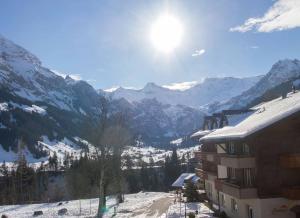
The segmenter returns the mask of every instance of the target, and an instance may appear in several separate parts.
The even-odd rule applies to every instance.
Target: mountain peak
[[[157,85],[153,82],[148,82],[144,87],[144,89],[156,87],[160,87]]]
[[[22,60],[30,64],[32,64],[36,66],[41,66],[41,61],[34,55],[22,47],[7,39],[1,35],[0,36],[0,59],[4,59],[7,61],[11,61]]]
[[[144,86],[143,90],[146,91],[148,91],[160,89],[164,89],[163,88],[157,85],[153,82],[149,82]]]
[[[280,60],[275,63],[267,75],[267,77],[271,79],[280,78],[286,79],[290,78],[294,76],[298,76],[300,73],[300,61],[297,59],[283,59],[285,60]]]
[[[300,65],[300,61],[297,59],[282,59],[284,60],[280,60],[275,63],[272,67],[272,69],[278,67],[294,66],[296,65],[298,66]]]

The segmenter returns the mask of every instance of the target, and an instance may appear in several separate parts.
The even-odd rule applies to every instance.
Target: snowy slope
[[[150,159],[153,159],[154,163],[155,164],[160,163],[164,163],[166,155],[167,156],[171,156],[172,152],[171,150],[167,150],[159,149],[152,147],[138,147],[128,146],[123,152],[122,156],[124,157],[124,156],[128,155],[130,156],[133,163],[138,164],[139,160],[141,160],[147,163],[150,163]],[[198,145],[194,147],[179,149],[177,149],[177,154],[179,159],[181,159],[183,155],[184,156],[190,155],[188,156],[191,157],[193,156],[194,151],[198,150]]]
[[[0,129],[6,129],[6,131],[0,131],[0,144],[7,147],[12,147],[16,146],[12,137],[16,138],[21,137],[20,132],[30,128],[35,128],[33,132],[25,131],[26,138],[33,139],[27,143],[32,145],[30,151],[35,152],[34,147],[39,137],[44,135],[49,137],[56,138],[59,142],[63,137],[71,138],[78,136],[82,137],[80,128],[86,116],[93,117],[98,116],[100,112],[100,100],[103,96],[104,92],[98,92],[92,87],[84,81],[74,79],[70,76],[62,76],[57,72],[44,67],[39,59],[28,51],[0,35],[0,118],[5,120],[5,122],[1,122]],[[163,144],[163,142],[170,141],[170,138],[183,135],[198,128],[204,114],[200,111],[186,106],[162,104],[149,99],[144,101],[134,102],[119,99],[112,103],[111,113],[128,112],[128,116],[131,120],[131,130],[134,135],[139,135],[149,143]],[[12,134],[10,141],[5,142],[1,135],[7,135]],[[155,86],[150,84],[144,90],[149,93]],[[44,119],[36,118],[36,113],[44,117]]]
[[[127,118],[131,120],[131,127],[136,135],[143,141],[148,145],[159,145],[168,144],[172,139],[189,134],[197,129],[199,129],[202,124],[203,118],[205,115],[201,110],[181,105],[172,105],[164,104],[159,102],[155,99],[144,99],[138,102],[129,102],[124,99],[118,99],[113,101],[113,111],[120,111],[120,109],[124,112],[125,110]]]
[[[233,97],[239,94],[248,89],[257,83],[261,77],[257,75],[256,77],[242,78],[224,77],[226,78],[209,78],[205,79],[197,84],[183,90],[181,90],[170,88],[166,88],[169,86],[159,86],[153,83],[149,83],[142,89],[137,90],[133,89],[123,88],[121,87],[114,90],[109,90],[109,94],[115,99],[124,98],[131,102],[138,101],[145,99],[149,99],[156,98],[160,103],[175,105],[179,104],[197,108],[217,101],[220,102],[228,100]]]
[[[68,76],[64,78],[51,71],[51,70],[44,67],[39,59],[28,51],[0,35],[0,85],[8,89],[12,93],[29,100],[33,102],[42,101],[57,107],[61,109],[79,112],[80,108],[84,110],[88,109],[90,113],[98,113],[95,109],[99,97],[96,91],[87,83],[83,81],[77,81]],[[82,94],[89,94],[89,99],[91,100],[82,99]]]

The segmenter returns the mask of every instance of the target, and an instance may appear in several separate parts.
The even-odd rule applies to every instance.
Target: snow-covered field
[[[163,162],[164,162],[166,156],[170,156],[172,153],[172,151],[159,149],[152,147],[138,147],[128,146],[124,151],[122,155],[124,155],[122,156],[128,155],[132,158],[133,162],[138,162],[140,158],[143,162],[150,163],[150,159],[153,158],[154,163]],[[195,150],[198,150],[198,145],[194,147],[187,148],[181,149],[177,149],[177,154],[180,159],[183,155],[192,157]]]
[[[107,207],[107,212],[105,217],[112,217],[114,214],[114,210],[116,210],[116,217],[125,218],[133,217],[140,218],[150,217],[173,218],[179,218],[181,213],[181,217],[184,216],[184,212],[185,208],[183,203],[174,203],[174,195],[169,193],[155,192],[142,192],[138,193],[125,195],[125,202],[116,206],[114,198],[108,198]],[[98,199],[87,199],[85,200],[77,200],[66,202],[61,202],[62,204],[58,206],[59,202],[55,203],[32,204],[22,205],[18,205],[0,206],[0,215],[4,214],[10,217],[26,218],[33,217],[33,211],[43,211],[43,215],[38,217],[48,218],[49,217],[59,217],[57,213],[59,209],[66,208],[68,211],[64,217],[92,217],[96,215],[98,203]],[[187,212],[194,212],[198,209],[199,215],[196,217],[207,218],[211,218],[212,211],[207,208],[203,203],[190,203],[186,205]]]
[[[66,154],[73,157],[78,159],[83,152],[83,149],[78,145],[72,141],[66,138],[60,141],[55,140],[53,141],[49,140],[47,136],[42,136],[40,141],[38,141],[38,145],[41,149],[45,151],[52,156],[56,153],[59,163],[62,165]],[[136,166],[142,159],[143,162],[150,163],[152,158],[156,166],[164,162],[166,156],[170,156],[173,152],[169,150],[158,149],[153,147],[143,147],[127,146],[123,152],[122,157],[129,155]],[[0,143],[0,163],[5,161],[7,166],[11,169],[15,167],[15,163],[18,158],[18,154],[11,150],[5,151]],[[31,166],[35,168],[39,167],[42,161],[43,161],[46,166],[48,162],[48,157],[41,158],[36,160],[31,153],[25,148],[23,152],[28,162]],[[198,146],[187,148],[181,149],[177,149],[177,154],[180,159],[184,154],[187,159],[187,156],[192,157],[195,150],[198,150]],[[93,155],[96,151],[95,147],[79,137],[75,137],[74,140],[83,143],[87,145],[89,149],[89,155]]]

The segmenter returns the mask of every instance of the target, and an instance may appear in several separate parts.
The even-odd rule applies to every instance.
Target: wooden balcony
[[[222,155],[220,158],[220,165],[221,165],[234,168],[255,168],[256,164],[255,163],[255,159],[254,157],[244,156],[236,156],[226,155]]]
[[[195,173],[203,180],[209,180],[214,181],[217,177],[217,165],[214,164],[206,161],[206,162],[198,164],[195,169]]]
[[[254,187],[244,187],[240,185],[236,184],[225,179],[218,179],[216,187],[218,190],[236,198],[241,199],[249,199],[256,198],[258,197],[257,193],[257,189]]]
[[[300,153],[296,153],[298,154],[291,154],[281,155],[280,158],[280,163],[281,167],[286,168],[300,168]]]
[[[207,180],[208,179],[208,175],[207,172],[202,169],[199,168],[195,168],[195,172],[198,177],[202,180]]]
[[[300,186],[294,186],[292,187],[286,187],[282,189],[282,193],[283,197],[284,197],[291,200],[300,200]]]
[[[206,158],[205,153],[201,151],[194,151],[194,155],[196,160],[200,161]]]
[[[219,153],[213,152],[206,152],[200,151],[196,151],[194,152],[195,158],[199,161],[205,161],[214,162],[215,164],[219,164],[220,162],[220,158],[218,154]]]

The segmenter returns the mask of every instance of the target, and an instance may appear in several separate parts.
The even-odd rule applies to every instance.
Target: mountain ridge
[[[210,103],[217,101],[224,101],[228,100],[236,95],[236,93],[240,93],[245,90],[249,88],[262,78],[262,76],[255,76],[253,77],[238,78],[232,77],[216,78],[207,78],[190,88],[185,90],[175,90],[164,87],[151,82],[146,84],[142,89],[133,89],[120,87],[112,91],[107,92],[105,93],[114,99],[124,98],[130,102],[140,101],[144,99],[150,99],[155,98],[159,101],[166,104],[176,105],[178,104],[196,108],[200,108]]]
[[[82,80],[74,80],[69,76],[63,77],[48,68],[43,67],[42,62],[34,55],[25,49],[0,36],[0,145],[6,150],[17,150],[17,143],[20,138],[24,139],[28,146],[29,151],[39,157],[45,155],[42,148],[38,146],[38,141],[45,139],[60,141],[66,138],[74,143],[78,143],[73,139],[79,137],[85,140],[84,129],[84,122],[86,118],[97,118],[101,112],[100,108],[101,98],[108,97],[111,103],[110,113],[124,112],[130,120],[130,129],[135,138],[142,141],[147,145],[154,145],[160,147],[168,146],[171,140],[188,135],[201,127],[203,119],[207,111],[212,112],[225,108],[242,107],[241,103],[245,103],[245,106],[258,96],[262,96],[265,91],[292,78],[300,78],[300,62],[296,60],[282,60],[275,63],[268,74],[264,76],[249,77],[245,79],[229,77],[221,78],[209,78],[198,84],[183,91],[169,89],[149,82],[142,90],[130,90],[128,95],[133,98],[128,100],[128,96],[115,97],[110,93],[100,90],[96,90],[89,84]],[[119,90],[128,92],[128,89],[120,88]]]
[[[253,101],[261,96],[270,89],[274,88],[274,87],[300,76],[300,60],[296,59],[284,59],[280,60],[273,64],[271,68],[266,75],[259,80],[254,86],[240,94],[232,98],[226,102],[218,103],[214,105],[210,105],[210,110],[216,112],[214,111],[219,111],[223,109],[236,109],[245,108]],[[291,91],[291,86],[290,89]]]

